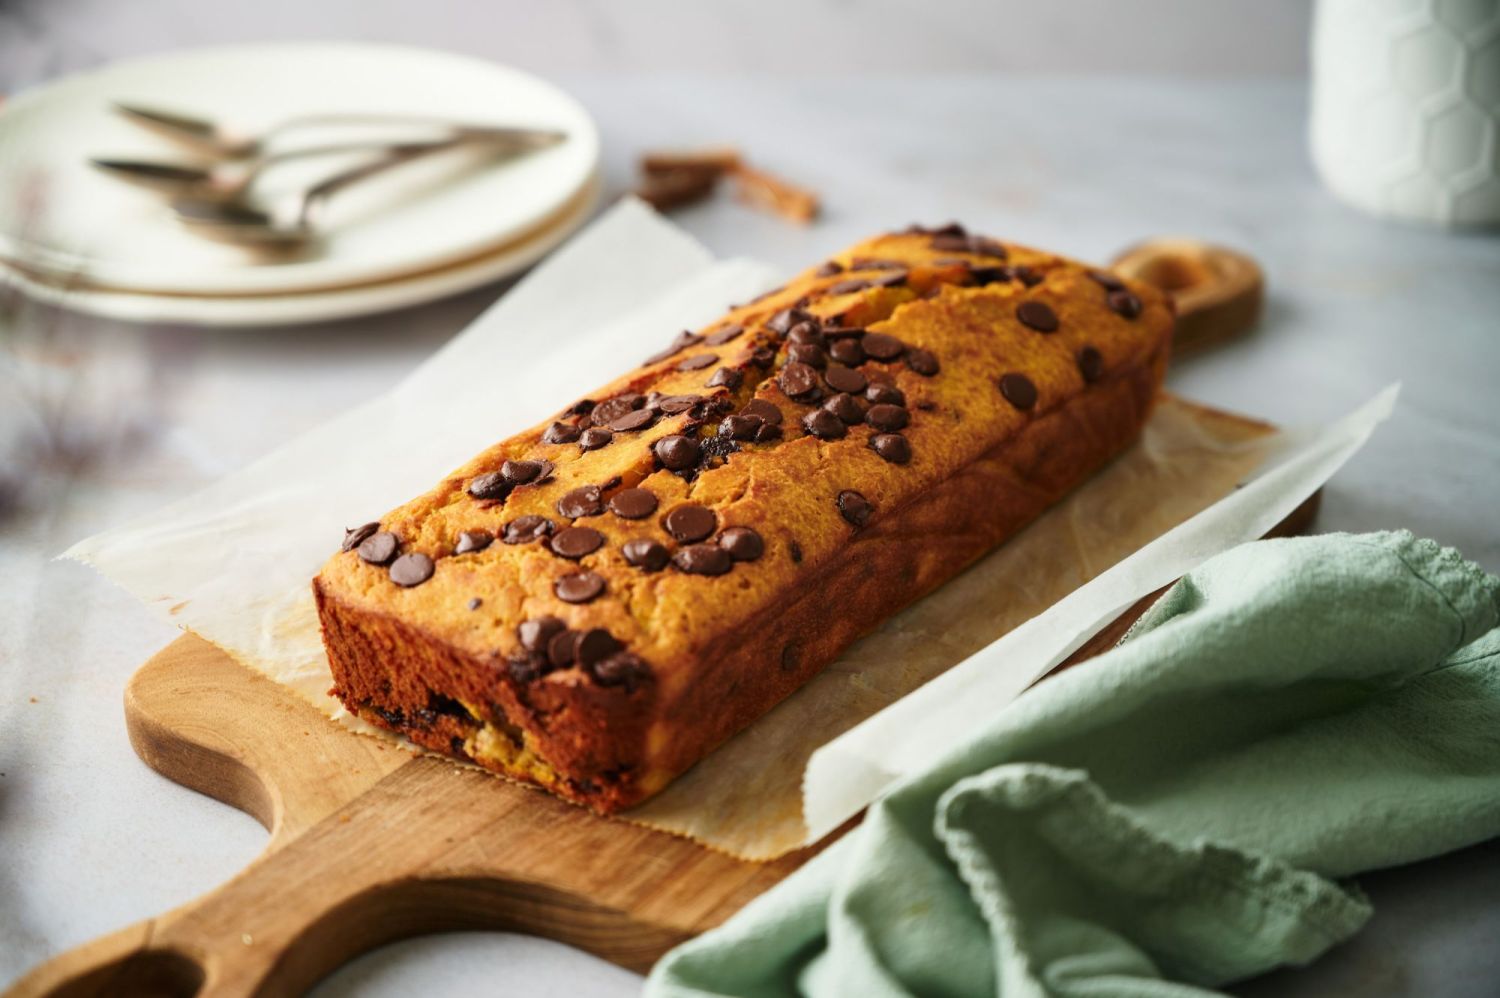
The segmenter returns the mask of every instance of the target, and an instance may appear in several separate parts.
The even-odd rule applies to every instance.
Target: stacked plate
[[[121,63],[19,95],[0,110],[0,280],[75,310],[131,320],[220,325],[262,325],[314,321],[382,311],[448,295],[516,273],[552,249],[588,217],[597,199],[599,151],[597,131],[586,111],[566,93],[528,74],[474,59],[392,46],[312,43],[221,48]],[[473,124],[553,129],[567,136],[556,146],[501,162],[445,153],[365,181],[331,200],[318,221],[319,240],[303,251],[271,257],[207,240],[176,223],[162,194],[129,186],[89,165],[91,157],[182,162],[183,150],[129,122],[113,109],[120,102],[211,117],[253,133],[286,119],[318,114],[410,115]],[[266,173],[256,186],[304,182],[313,162]]]

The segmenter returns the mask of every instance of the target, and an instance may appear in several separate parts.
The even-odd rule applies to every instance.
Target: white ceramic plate
[[[32,297],[76,311],[134,322],[167,322],[214,327],[275,326],[325,321],[367,315],[419,304],[469,290],[519,272],[549,253],[588,219],[598,201],[598,183],[592,183],[555,218],[529,238],[469,260],[385,282],[280,295],[220,296],[151,294],[55,283],[20,273],[0,262],[0,281],[19,287]]]
[[[216,48],[119,63],[22,94],[0,111],[0,260],[118,291],[233,296],[329,290],[436,270],[499,252],[566,209],[597,173],[599,150],[596,127],[581,106],[564,92],[530,75],[472,58],[394,46],[345,43],[297,43]],[[471,123],[553,128],[568,134],[561,145],[501,164],[475,164],[462,156],[444,155],[374,178],[330,201],[320,244],[295,258],[259,263],[246,250],[208,242],[181,229],[169,216],[160,195],[124,184],[86,164],[93,156],[183,161],[192,154],[120,118],[109,107],[116,100],[215,117],[252,130],[295,115],[343,112],[424,115]],[[304,181],[308,171],[330,172],[338,160],[269,173],[257,191],[267,197]],[[295,145],[347,135],[307,130],[280,140]]]

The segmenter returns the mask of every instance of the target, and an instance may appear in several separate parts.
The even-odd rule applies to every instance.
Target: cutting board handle
[[[1224,247],[1184,237],[1161,237],[1144,241],[1120,253],[1110,265],[1119,276],[1153,285],[1167,293],[1177,308],[1177,321],[1173,344],[1173,356],[1182,356],[1248,332],[1260,318],[1264,295],[1264,275],[1258,264],[1246,254]]]
[[[174,780],[252,814],[272,832],[266,850],[233,880],[178,908],[65,952],[36,967],[5,992],[7,998],[87,998],[135,995],[243,998],[300,993],[351,958],[397,939],[430,932],[488,930],[528,932],[562,941],[643,973],[664,950],[716,923],[800,863],[745,864],[649,829],[588,818],[580,809],[440,758],[414,755],[380,740],[355,736],[192,635],[186,635],[141,667],[126,688],[126,720],[133,747],[148,765]],[[680,888],[662,873],[694,869],[713,889],[688,879]]]

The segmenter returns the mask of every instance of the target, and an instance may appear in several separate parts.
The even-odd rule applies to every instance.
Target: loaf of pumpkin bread
[[[1170,302],[1158,291],[1058,257],[948,227],[911,229],[862,242],[699,331],[682,333],[638,368],[474,458],[426,494],[349,533],[313,583],[336,694],[352,712],[432,750],[466,759],[608,814],[642,801],[803,684],[854,641],[991,550],[1130,444],[1143,425],[1165,372],[1173,323]]]

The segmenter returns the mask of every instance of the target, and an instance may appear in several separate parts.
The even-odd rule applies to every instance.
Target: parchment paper
[[[978,715],[998,709],[1130,603],[1218,550],[1260,535],[1326,480],[1389,410],[1393,390],[1330,431],[1293,437],[1229,420],[1174,399],[1163,400],[1138,445],[995,553],[858,644],[818,678],[627,817],[748,858],[770,858],[817,839],[863,807],[886,785],[951,747]],[[637,202],[626,201],[578,236],[394,389],[177,504],[77,544],[65,555],[92,565],[144,602],[319,706],[330,716],[369,734],[393,737],[352,717],[326,694],[330,681],[308,583],[348,526],[380,517],[492,443],[522,429],[633,364],[683,328],[696,327],[777,282],[778,274],[750,260],[714,261],[704,248]]]

